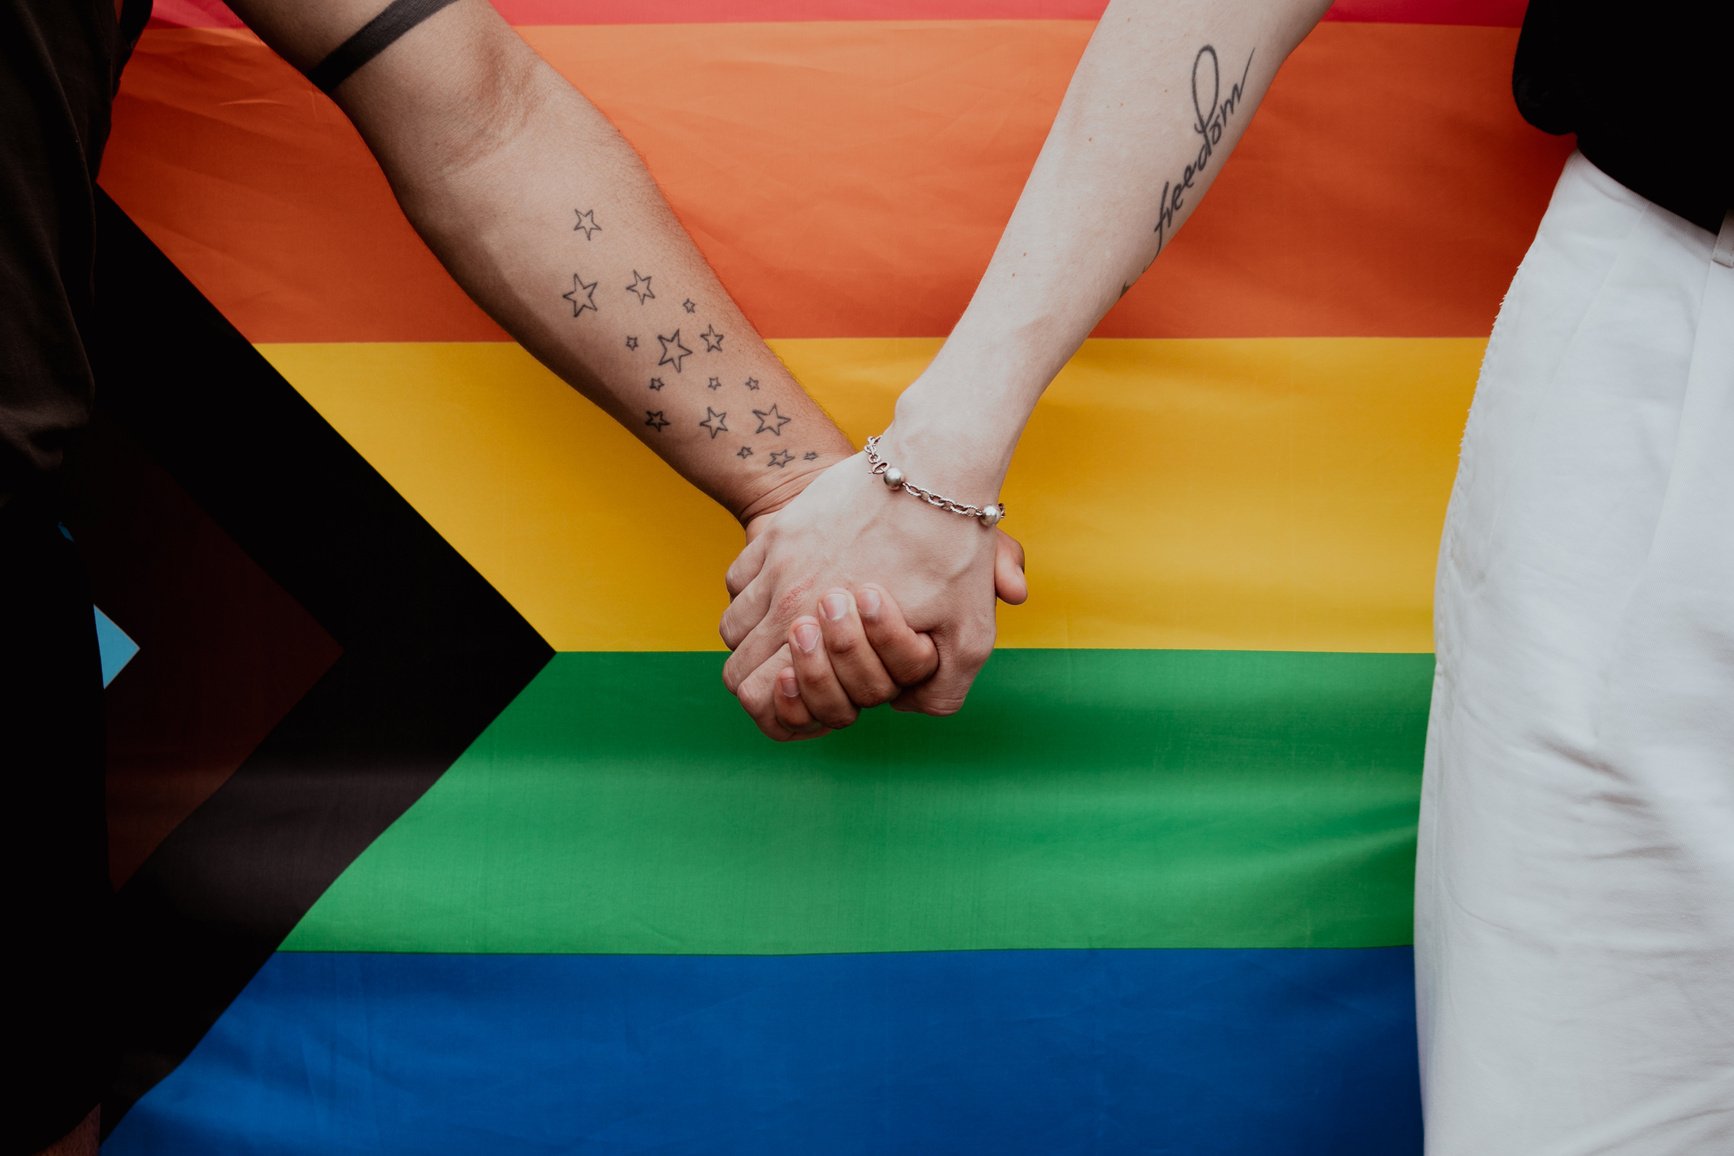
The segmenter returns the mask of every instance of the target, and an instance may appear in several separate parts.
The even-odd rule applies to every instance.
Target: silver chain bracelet
[[[878,444],[882,435],[868,437],[865,444],[865,452],[872,474],[880,477],[889,488],[902,490],[934,507],[977,520],[986,528],[992,528],[1006,516],[1006,508],[1002,502],[979,507],[950,499],[909,482],[902,471],[883,459],[878,452]]]

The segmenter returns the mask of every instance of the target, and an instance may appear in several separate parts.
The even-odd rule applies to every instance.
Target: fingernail
[[[881,603],[879,591],[872,587],[862,588],[857,597],[858,608],[863,618],[868,619],[876,619],[879,614]]]
[[[820,640],[820,629],[814,624],[807,621],[797,626],[795,630],[796,642],[802,652],[810,654],[814,652]]]
[[[833,590],[823,597],[821,601],[821,606],[826,617],[832,621],[840,621],[848,611],[848,596],[846,592],[841,590]]]
[[[791,699],[798,699],[800,695],[797,679],[793,671],[787,669],[779,674],[777,682],[778,691],[785,697]]]

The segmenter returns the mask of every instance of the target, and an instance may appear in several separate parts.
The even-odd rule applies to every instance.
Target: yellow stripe
[[[1028,429],[1004,493],[1030,557],[1031,602],[1000,614],[1002,646],[1041,647],[1429,651],[1433,565],[1459,437],[1484,343],[1481,339],[1288,338],[1252,340],[1091,340],[1051,388]],[[721,574],[741,541],[732,519],[665,468],[645,447],[511,344],[271,344],[260,351],[559,650],[679,650],[720,648],[715,623],[726,603]],[[897,391],[925,366],[938,344],[932,339],[806,339],[771,344],[856,441],[886,424]]]

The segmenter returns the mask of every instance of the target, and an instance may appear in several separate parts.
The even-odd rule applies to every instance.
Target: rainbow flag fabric
[[[1031,602],[1001,613],[1001,647],[955,719],[876,713],[821,743],[768,743],[721,687],[716,622],[739,529],[470,305],[412,233],[356,134],[333,105],[210,0],[160,0],[125,75],[105,169],[100,282],[108,343],[76,519],[111,657],[111,856],[120,922],[119,1059],[105,1146],[110,1153],[1393,1154],[1420,1152],[1410,941],[1415,817],[1431,675],[1430,579],[1459,436],[1488,329],[1569,146],[1525,127],[1509,98],[1516,0],[1343,0],[1292,58],[1195,221],[1106,319],[1039,406],[1005,489],[1030,556]],[[494,0],[530,43],[620,125],[754,324],[856,441],[876,431],[968,301],[1102,7],[1101,0]]]

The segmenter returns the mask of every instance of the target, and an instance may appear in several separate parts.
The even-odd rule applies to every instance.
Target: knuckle
[[[779,618],[786,621],[798,616],[805,611],[811,600],[809,596],[814,581],[810,578],[794,582],[775,599],[775,607]]]
[[[909,685],[924,680],[933,670],[935,654],[929,647],[910,645],[889,656],[886,666],[892,677],[902,685]]]
[[[898,694],[898,687],[888,679],[883,681],[876,680],[868,684],[857,699],[857,704],[862,707],[877,707],[891,701]]]
[[[834,730],[845,729],[853,723],[858,716],[857,712],[851,709],[833,707],[817,713],[817,721],[825,727]]]
[[[959,646],[957,658],[961,664],[972,671],[977,670],[984,666],[991,656],[993,648],[991,642],[970,641]]]

